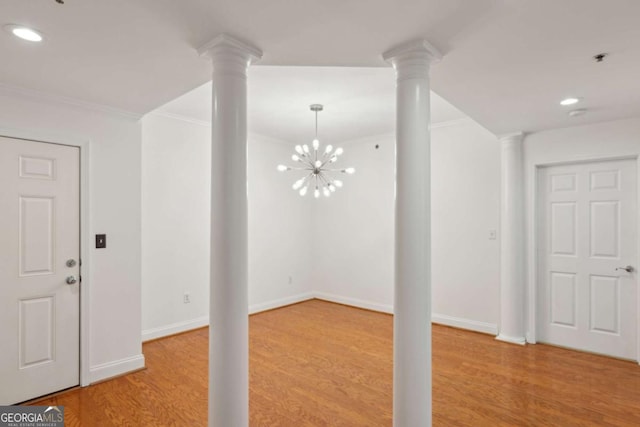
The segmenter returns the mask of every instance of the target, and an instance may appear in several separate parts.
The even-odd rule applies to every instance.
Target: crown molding
[[[456,126],[475,122],[473,120],[467,117],[463,117],[463,118],[456,119],[440,122],[432,123],[430,128],[435,129]]]
[[[14,86],[3,83],[0,83],[0,95],[11,96],[18,96],[27,99],[35,100],[40,102],[44,102],[55,105],[63,105],[70,106],[86,110],[99,112],[122,117],[136,121],[142,118],[143,114],[136,113],[107,106],[88,102],[73,98],[61,96],[22,87]]]
[[[145,115],[144,117],[150,116],[170,119],[207,127],[211,127],[211,121],[197,119],[187,116],[156,110]],[[474,123],[472,119],[465,117],[464,118],[456,119],[440,122],[432,123],[430,129],[436,129],[462,125],[470,123]],[[370,135],[341,142],[353,144],[370,142],[377,139],[385,137],[391,137],[395,138],[395,132],[392,131],[374,135]],[[253,132],[249,130],[247,134],[265,138],[269,138],[276,142],[286,143],[289,144],[289,142],[284,140]]]
[[[193,118],[188,116],[161,111],[155,110],[145,115],[144,117],[152,116],[171,119],[180,121],[192,124],[195,124],[200,126],[211,127],[211,121],[202,120]]]

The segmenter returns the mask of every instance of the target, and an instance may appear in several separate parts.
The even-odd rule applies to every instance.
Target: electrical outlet
[[[183,303],[186,304],[190,303],[190,294],[188,293],[184,293],[183,298]]]
[[[288,276],[288,283],[291,284],[292,284],[293,278],[292,280],[292,276]]]

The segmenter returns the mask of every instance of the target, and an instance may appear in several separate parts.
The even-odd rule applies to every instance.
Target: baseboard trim
[[[254,314],[283,307],[316,298],[317,299],[345,305],[389,314],[393,314],[393,306],[334,294],[314,291],[252,305],[249,306],[249,314]],[[180,322],[165,326],[142,331],[142,341],[144,342],[188,331],[210,325],[208,316],[203,316],[196,319]],[[433,313],[432,318],[433,323],[494,335],[498,335],[498,328],[496,324],[477,321],[468,319]],[[504,339],[498,336],[498,340],[520,344],[519,340]]]
[[[498,328],[496,324],[477,321],[434,313],[432,313],[432,322],[438,324],[484,333],[494,335],[498,334]]]
[[[496,337],[496,340],[508,343],[524,346],[526,343],[526,341],[524,337],[514,337],[506,336],[502,334],[501,334]]]
[[[94,383],[122,375],[134,371],[142,369],[145,367],[145,359],[143,354],[138,355],[110,362],[90,367],[90,383]]]
[[[145,330],[142,331],[142,342],[144,342],[184,332],[209,325],[209,316],[203,316],[198,318],[190,320],[179,322],[164,326]]]
[[[315,298],[314,297],[313,293],[309,292],[275,300],[268,301],[263,303],[255,304],[249,306],[249,314],[256,314],[261,312],[283,307],[301,302],[308,300]]]
[[[322,300],[365,309],[389,314],[393,314],[393,306],[391,305],[382,304],[364,300],[336,295],[322,292],[313,292],[313,297]]]

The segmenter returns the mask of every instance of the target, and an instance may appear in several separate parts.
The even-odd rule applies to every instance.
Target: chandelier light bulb
[[[323,106],[319,104],[314,104],[309,107],[315,113],[316,119],[315,137],[311,143],[312,152],[308,144],[300,144],[294,146],[295,153],[290,157],[293,161],[299,163],[293,166],[289,166],[281,164],[277,166],[277,171],[300,171],[303,176],[292,184],[292,188],[302,196],[312,192],[315,198],[320,198],[321,195],[328,197],[339,188],[343,186],[342,181],[334,179],[332,175],[340,173],[354,174],[355,169],[351,167],[347,168],[334,168],[330,165],[339,160],[338,156],[342,155],[344,151],[342,147],[335,148],[328,143],[323,149],[318,138],[318,132],[317,113],[323,110]]]

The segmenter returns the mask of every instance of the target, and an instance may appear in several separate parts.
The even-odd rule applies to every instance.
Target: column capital
[[[507,143],[509,142],[512,143],[522,142],[524,140],[525,134],[524,132],[520,131],[516,132],[514,132],[501,134],[497,135],[498,138],[500,142]]]
[[[216,63],[222,62],[227,63],[235,63],[240,66],[247,67],[252,63],[261,59],[263,54],[260,49],[252,45],[239,40],[225,33],[222,33],[197,49],[198,54],[202,57],[210,58],[214,64],[214,72]]]
[[[437,49],[424,39],[418,39],[393,47],[382,55],[383,59],[393,65],[396,70],[398,81],[417,78],[418,79],[428,79],[430,66],[438,62],[443,56]]]
[[[409,56],[421,56],[427,59],[431,65],[440,61],[443,57],[442,53],[425,39],[419,39],[417,40],[413,40],[396,46],[386,51],[382,56],[385,61],[394,64],[399,59]]]

